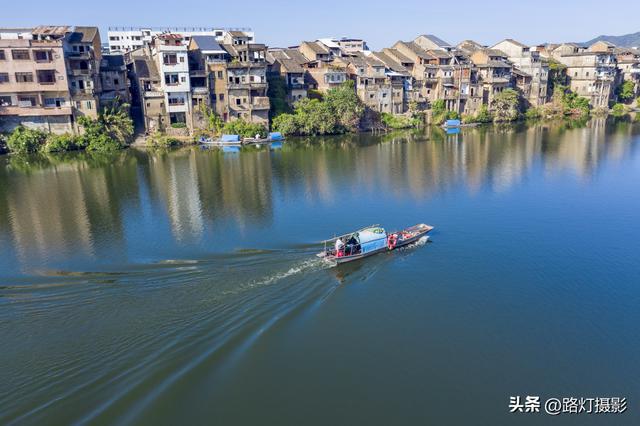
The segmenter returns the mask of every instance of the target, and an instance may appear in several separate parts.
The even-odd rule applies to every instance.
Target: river
[[[574,397],[626,397],[630,408],[623,414],[581,415],[563,414],[563,424],[640,424],[640,186],[640,125],[593,120],[582,126],[542,125],[464,129],[459,135],[446,135],[438,129],[288,140],[281,149],[247,148],[235,153],[194,147],[168,151],[127,150],[113,154],[76,153],[26,157],[0,156],[0,424],[218,424],[222,425],[427,424],[542,424],[549,416],[542,413],[509,413],[509,396]],[[322,239],[376,223],[395,229],[423,222],[436,226],[428,242],[334,268],[316,257]]]

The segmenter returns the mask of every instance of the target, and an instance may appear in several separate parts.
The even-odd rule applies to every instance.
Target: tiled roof
[[[383,62],[387,68],[391,69],[392,71],[407,75],[409,71],[403,66],[384,52],[373,52],[372,54],[379,60]]]
[[[403,63],[409,63],[413,64],[415,62],[414,61],[405,55],[400,52],[399,50],[392,48],[384,48],[382,52],[388,55],[391,55],[398,60]]]
[[[451,46],[451,44],[450,44],[436,36],[431,34],[424,34],[419,36],[419,37],[423,37],[429,40],[433,43],[442,48],[452,47]]]
[[[268,54],[275,60],[279,62],[284,69],[288,72],[301,73],[305,71],[301,65],[308,62],[306,58],[298,50],[294,49],[276,49],[268,51]]]

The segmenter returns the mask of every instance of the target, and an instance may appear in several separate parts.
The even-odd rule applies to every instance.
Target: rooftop
[[[199,35],[191,37],[191,42],[195,44],[197,48],[203,51],[210,51],[221,52],[226,53],[222,47],[216,40],[214,36],[204,36]]]

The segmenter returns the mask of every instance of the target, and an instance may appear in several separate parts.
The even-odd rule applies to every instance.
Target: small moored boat
[[[208,145],[229,146],[238,146],[242,145],[242,141],[240,139],[239,135],[228,135],[224,134],[218,139],[212,140],[214,139],[204,137],[204,136],[199,139],[200,144]]]
[[[317,256],[340,264],[364,258],[380,252],[389,251],[408,245],[417,241],[433,229],[433,227],[425,224],[418,224],[411,227],[396,232],[388,233],[379,225],[373,225],[359,230],[352,233],[339,236],[323,241],[324,245],[324,250]]]

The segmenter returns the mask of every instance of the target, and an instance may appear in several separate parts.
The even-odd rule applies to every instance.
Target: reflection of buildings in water
[[[224,154],[217,150],[212,150],[205,153],[192,152],[196,159],[195,164],[200,189],[199,194],[202,206],[201,213],[212,222],[233,220],[242,230],[247,222],[262,222],[269,221],[272,217],[272,182],[273,178],[270,152],[266,150],[244,152],[230,155]]]
[[[546,173],[552,175],[567,169],[574,171],[579,177],[590,178],[596,169],[607,160],[625,158],[632,146],[628,141],[632,136],[631,125],[618,126],[614,124],[608,124],[606,117],[592,119],[583,127],[575,129],[567,129],[558,125],[549,127],[549,141],[558,147],[553,154],[545,156]]]
[[[40,165],[31,167],[26,175],[23,171],[10,170],[3,176],[4,184],[12,189],[6,192],[6,204],[8,212],[7,231],[11,236],[16,254],[23,267],[33,264],[41,264],[64,261],[67,256],[80,254],[91,257],[99,256],[102,249],[122,244],[123,228],[120,218],[119,202],[112,192],[125,183],[120,181],[105,168],[90,168],[82,156],[69,163]],[[126,167],[118,163],[117,167]]]

